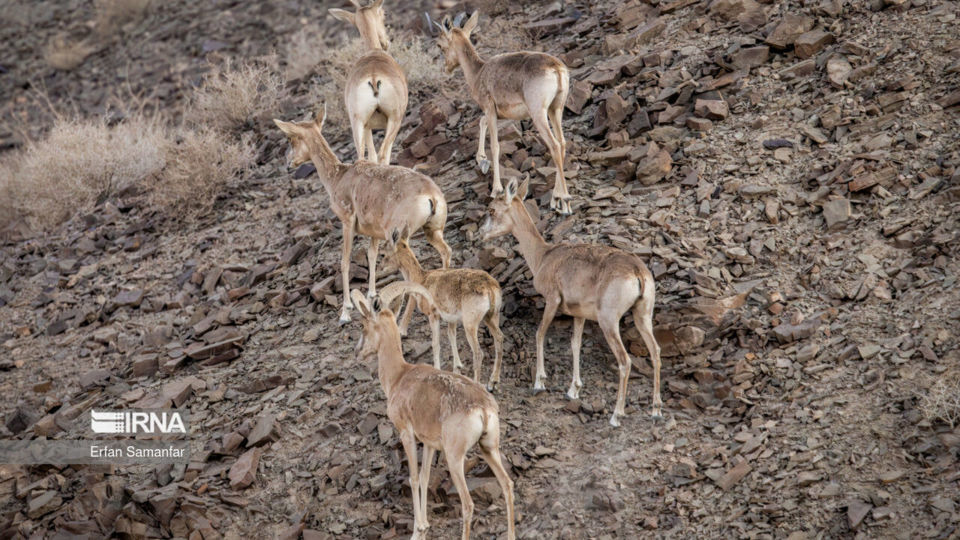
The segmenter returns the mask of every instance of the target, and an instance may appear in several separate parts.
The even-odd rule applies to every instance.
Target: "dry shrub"
[[[84,62],[86,58],[96,50],[96,47],[84,40],[74,40],[63,34],[59,34],[53,38],[44,50],[44,59],[47,64],[57,70],[68,71],[72,70],[80,66]]]
[[[424,89],[434,92],[443,89],[451,89],[454,79],[453,75],[446,73],[443,59],[438,46],[433,39],[416,36],[404,40],[391,49],[391,53],[406,74],[408,81],[408,85],[412,90],[417,91]]]
[[[941,376],[930,382],[929,386],[919,392],[919,407],[926,420],[932,423],[937,422],[943,422],[954,428],[960,421],[960,370],[944,372]]]
[[[145,15],[150,6],[151,0],[94,0],[94,6],[96,14],[95,27],[98,34],[103,37],[107,37],[119,32],[125,24],[138,22]]]
[[[127,122],[110,128],[103,120],[87,121],[59,120],[44,140],[29,143],[19,152],[3,162],[1,180],[12,195],[13,205],[19,212],[42,226],[51,226],[63,221],[79,210],[89,210],[98,201],[132,185],[142,183],[160,173],[164,165],[163,147],[164,129],[158,122],[148,121]]]
[[[0,191],[6,203],[0,205],[0,229],[11,220],[21,217],[42,229],[55,226],[81,211],[88,211],[101,201],[130,187],[137,187],[163,208],[181,213],[185,210],[210,207],[216,193],[228,181],[249,166],[253,158],[253,147],[246,141],[236,141],[208,131],[173,130],[157,117],[138,116],[111,127],[102,120],[58,120],[44,140],[29,142],[24,148],[0,161]]]
[[[231,179],[236,177],[254,163],[255,151],[248,138],[238,141],[208,129],[195,130],[182,130],[173,137],[165,141],[164,151],[166,165],[156,183],[151,186],[150,200],[158,206],[181,214],[206,210],[213,206],[216,197]]]
[[[479,43],[480,55],[494,55],[509,52],[524,50],[543,50],[541,46],[535,41],[527,31],[521,29],[514,20],[500,17],[490,17],[484,18],[482,12],[478,28],[473,33],[478,37],[472,38],[475,44]]]
[[[234,69],[228,61],[224,66],[217,67],[207,78],[203,86],[197,89],[193,98],[194,123],[206,127],[228,131],[241,129],[254,123],[261,121],[278,110],[280,101],[287,96],[284,80],[269,67],[252,63],[245,63]]]
[[[301,79],[313,73],[315,69],[329,53],[328,49],[323,44],[322,37],[314,28],[304,27],[293,34],[286,44],[284,55],[286,66],[284,73],[287,80]]]

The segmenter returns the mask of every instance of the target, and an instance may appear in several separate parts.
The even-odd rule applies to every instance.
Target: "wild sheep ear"
[[[529,187],[529,183],[530,177],[528,172],[520,186],[518,193],[518,197],[521,201],[525,200],[528,194]]]
[[[401,231],[398,229],[393,229],[390,240],[393,247],[395,248],[399,242],[401,238]]]
[[[373,303],[372,307],[374,313],[378,313],[380,312],[382,308],[381,301],[379,297],[377,297],[373,299]]]
[[[512,178],[508,183],[505,190],[505,197],[507,201],[511,201],[515,198],[517,194],[518,186],[516,178]]]
[[[469,36],[476,27],[478,21],[479,15],[479,11],[474,11],[467,21],[462,27],[465,34]]]
[[[328,10],[328,13],[335,18],[344,22],[346,22],[352,25],[356,25],[355,14],[348,11],[341,9],[333,8]]]
[[[351,298],[355,306],[363,318],[370,319],[373,313],[367,300],[359,290],[355,289],[351,291]]]
[[[451,24],[451,20],[449,16],[450,15],[445,15],[441,22],[441,26],[445,33],[450,32],[448,31],[452,28]]]
[[[293,135],[294,131],[293,124],[277,119],[272,119],[276,125],[281,131],[287,135]]]

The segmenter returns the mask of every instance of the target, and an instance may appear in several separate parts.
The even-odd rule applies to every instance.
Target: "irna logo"
[[[145,434],[158,433],[162,434],[179,433],[187,433],[184,420],[179,411],[99,411],[91,410],[91,428],[93,432],[104,434],[134,434],[141,433]]]

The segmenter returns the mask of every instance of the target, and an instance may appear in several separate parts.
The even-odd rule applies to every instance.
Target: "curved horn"
[[[462,23],[464,19],[466,16],[466,12],[460,12],[454,19],[452,24],[456,27],[461,27],[462,29]]]
[[[441,32],[446,33],[446,29],[444,27],[440,22],[433,20],[430,16],[428,12],[424,12],[424,16],[426,23],[426,27],[430,34],[431,35],[436,35],[436,29],[439,29]]]
[[[407,281],[401,281],[392,283],[382,288],[379,293],[379,297],[381,301],[381,306],[389,308],[395,299],[401,297],[405,294],[416,294],[424,298],[432,305],[434,302],[431,294],[421,285]]]

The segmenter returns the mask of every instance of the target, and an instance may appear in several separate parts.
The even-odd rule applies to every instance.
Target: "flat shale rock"
[[[800,58],[809,58],[815,55],[828,45],[834,41],[834,35],[820,29],[816,29],[805,33],[799,36],[794,43],[796,55]]]
[[[652,185],[664,179],[672,171],[672,159],[669,153],[664,150],[660,150],[656,144],[651,143],[646,156],[638,164],[636,172],[636,179],[643,185]]]
[[[62,500],[57,491],[48,490],[31,499],[27,508],[27,516],[32,519],[36,519],[53,511],[62,505]]]
[[[729,490],[742,480],[752,469],[751,465],[746,460],[740,462],[716,480],[718,486],[725,491]]]
[[[708,7],[708,11],[712,14],[727,20],[737,20],[744,15],[761,8],[755,0],[713,0]]]
[[[767,46],[758,46],[742,49],[735,53],[732,58],[732,63],[737,69],[746,70],[763,65],[769,60],[770,54],[770,48]]]
[[[872,508],[872,505],[863,502],[859,500],[852,500],[848,503],[847,512],[848,524],[851,530],[856,530]]]
[[[828,78],[832,85],[838,88],[842,88],[853,70],[852,66],[844,56],[840,55],[833,55],[827,60],[826,67]]]
[[[813,28],[814,22],[813,18],[788,13],[765,40],[766,43],[779,49],[784,49],[794,44],[796,39]]]
[[[695,103],[695,113],[699,116],[707,118],[711,120],[723,120],[728,116],[729,112],[728,106],[726,102],[722,100],[704,99],[697,99]]]
[[[657,18],[640,27],[630,36],[634,46],[646,44],[661,34],[666,28],[666,21],[661,18]]]
[[[259,417],[255,426],[247,436],[247,447],[250,448],[258,445],[269,439],[274,430],[274,425],[276,420],[276,416],[272,414],[266,414],[260,417]]]
[[[135,307],[140,305],[144,297],[144,291],[140,289],[135,289],[133,290],[126,290],[119,293],[113,298],[112,303],[115,307]]]
[[[792,65],[780,71],[780,75],[786,80],[803,77],[813,74],[816,69],[816,63],[814,59],[807,59]]]
[[[242,489],[247,487],[252,484],[255,479],[260,457],[262,452],[261,448],[251,448],[242,455],[231,467],[228,474],[231,489]]]
[[[823,212],[826,225],[828,229],[833,229],[842,225],[851,217],[851,207],[849,199],[836,199],[827,202],[823,206]]]
[[[811,320],[796,324],[782,323],[772,329],[772,333],[779,343],[784,344],[807,338],[815,334],[820,324],[815,321]]]
[[[566,104],[566,108],[578,115],[582,113],[584,107],[591,97],[593,87],[588,81],[573,81],[570,86],[570,90]]]

